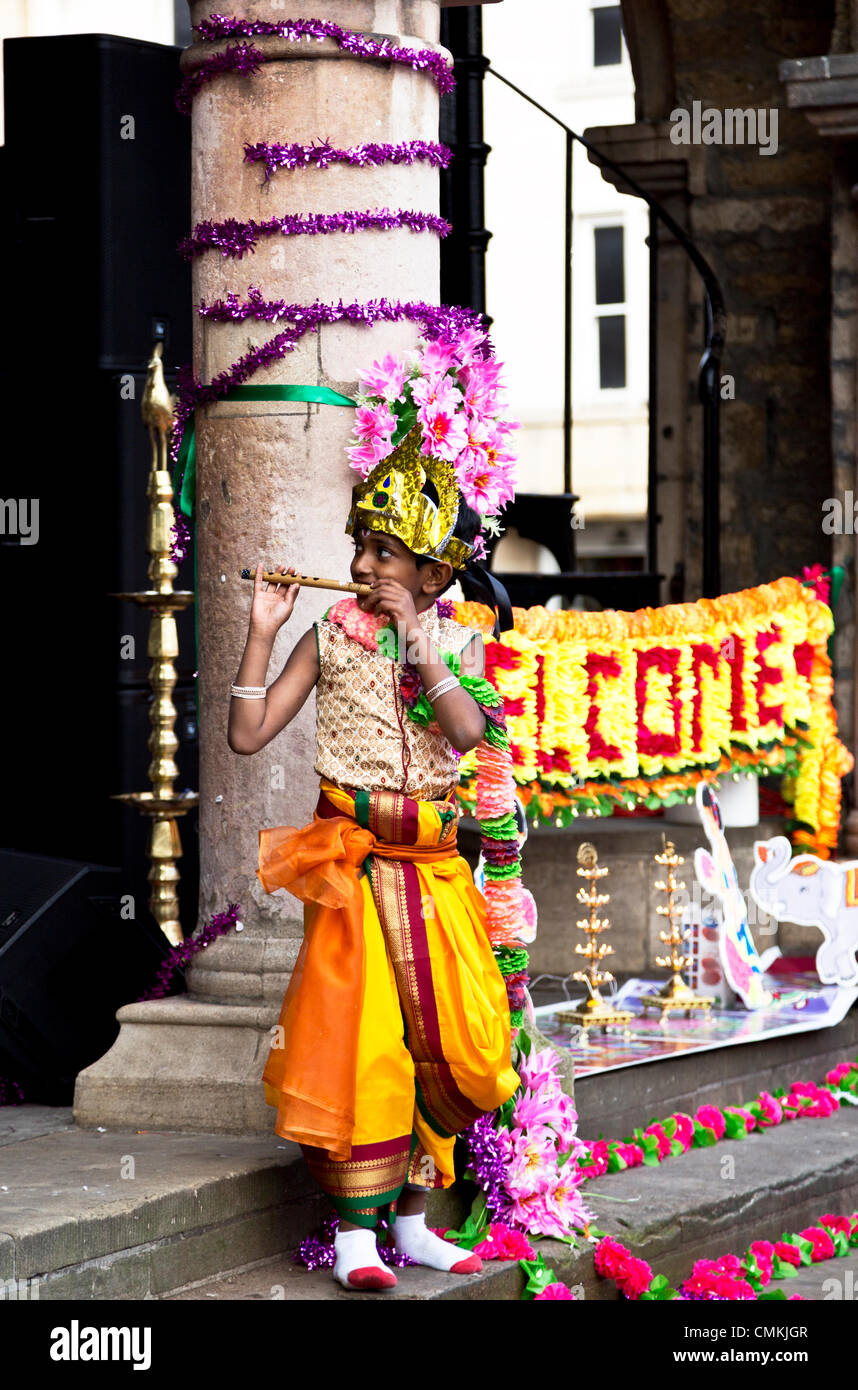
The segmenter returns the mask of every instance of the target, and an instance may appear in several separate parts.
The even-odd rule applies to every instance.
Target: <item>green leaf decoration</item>
[[[677,1139],[673,1139],[671,1142],[670,1156],[678,1156],[684,1153],[685,1151],[681,1142]]]
[[[412,403],[408,401],[397,418],[397,424],[392,437],[392,443],[395,448],[417,422],[417,407]]]
[[[655,1275],[648,1290],[640,1296],[640,1301],[668,1301],[677,1298],[677,1292],[669,1283],[665,1275]]]
[[[661,1127],[665,1135],[668,1139],[672,1139],[675,1135],[677,1127],[677,1121],[672,1117],[671,1117],[661,1122]]]
[[[811,1242],[795,1233],[790,1234],[783,1234],[780,1238],[781,1241],[795,1246],[800,1250],[802,1267],[809,1266],[812,1262],[812,1255],[813,1247]]]
[[[770,1290],[758,1294],[758,1301],[779,1301],[786,1300],[787,1296],[783,1290]]]
[[[729,1111],[724,1111],[726,1125],[724,1137],[728,1139],[735,1139],[742,1140],[746,1138],[748,1133],[746,1123],[743,1117],[732,1113]]]
[[[798,1277],[798,1270],[791,1264],[787,1261],[776,1255],[773,1257],[773,1279],[785,1279]]]
[[[556,1277],[553,1271],[546,1266],[543,1255],[539,1254],[535,1260],[519,1260],[519,1265],[526,1277],[525,1285],[522,1296],[523,1299],[532,1299],[550,1284],[556,1282]]]
[[[709,1147],[715,1145],[717,1141],[714,1131],[707,1126],[701,1125],[695,1119],[694,1124],[694,1134],[693,1145],[699,1147]]]

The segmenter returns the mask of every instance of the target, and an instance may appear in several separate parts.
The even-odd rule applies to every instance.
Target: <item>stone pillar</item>
[[[858,536],[851,502],[858,498],[858,255],[858,51],[783,62],[779,73],[786,87],[789,106],[802,110],[820,135],[833,140],[831,238],[831,367],[833,490],[843,509],[843,526],[831,536],[831,563],[844,566],[846,575],[837,610],[834,652],[835,699],[840,737],[847,746],[854,749],[858,723],[858,650],[856,646],[856,605],[858,601]],[[844,852],[849,858],[858,857],[858,818],[853,781],[852,804],[845,821]],[[842,4],[838,34],[847,35],[846,10]],[[858,43],[855,9],[852,5],[851,45]]]
[[[699,303],[698,280],[686,252],[662,222],[658,224],[658,273],[657,398],[656,405],[658,491],[653,503],[657,508],[657,570],[665,576],[660,602],[671,603],[670,580],[680,565],[687,598],[700,592],[702,557],[699,521],[701,510],[699,498],[692,498],[688,454],[695,451],[694,439],[699,439],[699,406],[689,406],[688,316],[690,296]],[[670,121],[640,121],[634,124],[586,129],[585,138],[626,171],[649,194],[657,199],[683,230],[688,226],[688,199],[703,192],[702,152],[698,146],[678,146],[670,140]],[[629,192],[619,175],[589,159],[601,169],[603,178],[623,192]]]
[[[316,796],[313,698],[286,731],[253,757],[237,756],[226,745],[229,692],[244,647],[251,593],[239,570],[258,562],[294,564],[299,571],[347,578],[350,547],[344,528],[354,476],[344,451],[354,420],[350,409],[311,404],[222,402],[197,410],[201,924],[231,901],[240,901],[243,929],[212,944],[188,972],[189,995],[121,1008],[117,1016],[122,1026],[114,1048],[77,1078],[74,1118],[82,1125],[186,1128],[231,1132],[271,1132],[274,1114],[264,1103],[261,1076],[271,1036],[302,933],[302,905],[283,891],[267,896],[255,876],[259,827],[309,821]],[[263,36],[252,41],[271,57],[255,75],[222,74],[204,85],[194,99],[191,222],[271,218],[282,214],[387,208],[438,213],[439,172],[424,162],[361,169],[344,164],[276,172],[265,186],[259,164],[244,163],[244,143],[330,141],[335,146],[438,138],[438,96],[432,77],[407,66],[352,57],[329,40],[296,43]],[[236,260],[209,250],[194,262],[194,303],[260,289],[264,297],[300,303],[371,300],[439,300],[439,242],[435,233],[397,230],[261,238],[253,254]],[[417,341],[419,324],[329,325],[305,337],[293,352],[252,376],[252,384],[321,384],[352,395],[358,369],[389,350],[397,353]],[[342,26],[416,49],[439,47],[439,0],[328,0],[323,16]],[[207,383],[249,350],[275,336],[279,323],[218,324],[196,319],[193,369]],[[267,683],[276,678],[295,641],[336,597],[305,590],[275,646]],[[272,6],[271,0],[251,0],[240,7],[247,19],[314,16],[317,5]],[[181,55],[183,72],[228,44],[195,44]],[[193,0],[193,22],[210,14],[209,0]]]

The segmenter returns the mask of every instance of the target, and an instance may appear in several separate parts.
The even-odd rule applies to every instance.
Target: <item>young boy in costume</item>
[[[465,685],[483,671],[483,638],[446,615],[436,602],[472,554],[481,519],[462,500],[451,464],[419,454],[420,432],[415,428],[355,491],[346,530],[355,540],[351,577],[372,587],[369,595],[342,600],[300,638],[277,679],[260,698],[276,633],[292,614],[299,587],[265,584],[257,567],[248,636],[230,706],[228,743],[237,754],[256,753],[291,722],[315,686],[317,691],[316,763],[322,786],[313,821],[301,829],[285,826],[260,830],[259,877],[267,892],[283,886],[305,902],[305,935],[264,1072],[265,1100],[277,1109],[275,1133],[300,1143],[311,1172],[339,1212],[334,1277],[346,1288],[383,1289],[398,1281],[378,1255],[374,1232],[380,1210],[395,1202],[394,1239],[399,1251],[432,1268],[470,1274],[482,1263],[431,1233],[424,1218],[427,1190],[452,1184],[454,1136],[510,1098],[520,1084],[511,1062],[507,993],[486,933],[486,904],[456,846],[457,756],[481,743],[486,718]],[[420,683],[435,715],[427,725],[407,717]]]

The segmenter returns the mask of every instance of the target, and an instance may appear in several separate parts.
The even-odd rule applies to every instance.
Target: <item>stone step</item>
[[[37,1280],[39,1300],[145,1299],[291,1250],[318,1225],[330,1208],[308,1174],[298,1147],[281,1139],[151,1131],[106,1131],[83,1129],[73,1124],[71,1109],[27,1105],[0,1110],[0,1285]],[[437,1194],[432,1211],[435,1224],[458,1225],[465,1213],[463,1193]]]
[[[858,1209],[858,1109],[849,1108],[825,1120],[798,1120],[740,1141],[723,1141],[712,1148],[693,1150],[656,1168],[641,1168],[596,1179],[584,1189],[599,1226],[676,1285],[690,1275],[695,1260],[742,1253],[753,1239],[777,1240],[782,1233],[802,1230],[829,1212],[842,1215]],[[287,1256],[279,1257],[162,1295],[168,1300],[377,1299],[378,1295],[341,1290],[327,1269],[308,1271]],[[520,1300],[523,1276],[516,1263],[487,1262],[480,1275],[456,1276],[410,1267],[398,1272],[399,1283],[384,1298],[415,1300]],[[562,1242],[546,1240],[535,1245],[557,1277],[591,1301],[618,1300],[617,1287],[595,1275],[591,1248],[572,1250]],[[858,1255],[801,1271],[801,1278],[782,1282],[783,1291],[814,1298],[853,1296]],[[823,1288],[824,1278],[844,1281],[840,1286]]]
[[[273,1136],[265,1138],[167,1132],[85,1130],[73,1124],[71,1112],[25,1106],[4,1109],[0,1120],[0,1282],[38,1280],[40,1299],[132,1299],[180,1297],[277,1297],[271,1287],[282,1284],[285,1297],[315,1297],[333,1282],[326,1270],[312,1274],[291,1264],[287,1255],[319,1224],[328,1207],[309,1178],[297,1147]],[[858,1210],[858,1109],[848,1108],[825,1120],[803,1120],[673,1159],[658,1169],[643,1168],[600,1178],[585,1188],[598,1224],[672,1279],[684,1279],[696,1258],[741,1251],[753,1238],[775,1238],[785,1229],[800,1229],[825,1213]],[[392,1296],[422,1299],[519,1298],[522,1278],[517,1266],[489,1264],[481,1277],[442,1276],[408,1268]],[[603,1300],[617,1295],[594,1276],[591,1251],[575,1252],[559,1242],[540,1246],[563,1282],[582,1285],[586,1298]],[[431,1198],[430,1224],[458,1226],[473,1197],[473,1186],[464,1183]],[[671,1108],[659,1103],[642,1109],[638,1101],[635,1124]],[[757,1048],[722,1049],[751,1058]],[[632,1071],[658,1073],[662,1063]],[[604,1125],[608,1138],[623,1131]],[[815,1075],[807,1062],[799,1074]]]

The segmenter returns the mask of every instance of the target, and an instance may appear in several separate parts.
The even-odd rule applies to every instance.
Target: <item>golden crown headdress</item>
[[[419,452],[422,438],[420,425],[414,425],[388,457],[384,459],[353,489],[351,510],[346,525],[346,533],[351,535],[361,527],[396,537],[414,553],[445,561],[457,569],[463,569],[473,552],[474,546],[453,536],[459,509],[460,493],[454,465]],[[423,491],[428,480],[437,494],[437,502]]]

